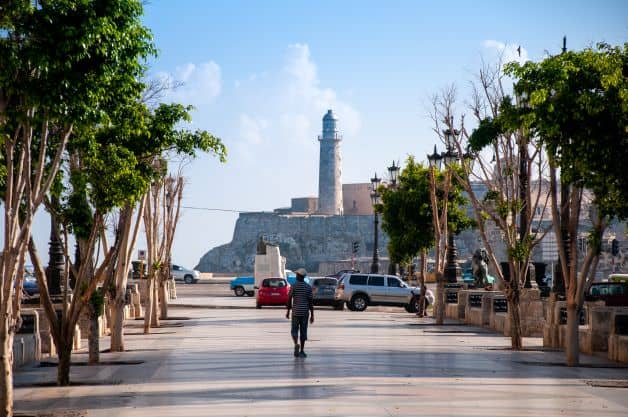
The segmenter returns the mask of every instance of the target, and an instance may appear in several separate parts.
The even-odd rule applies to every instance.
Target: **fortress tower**
[[[343,210],[342,188],[341,177],[341,167],[340,144],[342,138],[338,133],[336,125],[337,119],[332,110],[328,110],[323,119],[323,129],[322,136],[317,137],[320,143],[319,184],[319,213],[329,215],[343,215]]]

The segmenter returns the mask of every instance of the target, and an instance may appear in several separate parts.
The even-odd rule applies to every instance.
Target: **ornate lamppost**
[[[398,186],[397,181],[400,170],[398,164],[396,165],[393,159],[392,165],[387,168],[389,173],[389,177],[390,181],[389,186],[392,190],[396,190],[397,186]],[[397,271],[396,264],[391,261],[389,261],[388,273],[391,275],[396,275]]]
[[[371,273],[379,273],[379,260],[378,237],[378,229],[379,221],[378,217],[377,206],[380,202],[380,195],[378,189],[381,179],[377,177],[376,172],[375,175],[371,180],[372,187],[371,196],[371,200],[373,205],[374,211],[374,236],[373,257],[371,267]]]
[[[430,176],[432,181],[432,185],[435,189],[435,175],[434,171],[436,168],[441,169],[442,165],[447,169],[453,164],[460,163],[462,159],[455,145],[455,137],[461,133],[457,130],[448,128],[442,132],[445,138],[446,151],[441,153],[437,151],[436,144],[434,147],[434,153],[427,155],[430,167]],[[444,269],[444,277],[447,283],[457,283],[462,275],[462,271],[457,262],[457,250],[455,242],[455,235],[452,231],[448,230],[447,235],[448,241],[447,245],[446,262]],[[447,181],[451,181],[451,176],[447,175]],[[442,220],[447,223],[447,216]],[[445,185],[450,187],[450,184]]]

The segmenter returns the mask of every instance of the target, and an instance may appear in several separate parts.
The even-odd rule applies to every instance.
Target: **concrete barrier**
[[[13,346],[13,368],[15,369],[27,363],[40,360],[41,356],[41,341],[39,333],[39,315],[36,309],[25,309],[21,311],[22,325],[14,337]]]
[[[596,304],[590,303],[587,308],[588,314],[587,324],[580,328],[579,348],[583,353],[592,354],[595,352],[607,352],[609,348],[608,342],[614,326],[614,316],[617,314],[628,314],[628,307],[606,307],[603,302],[596,302]]]
[[[624,311],[617,311],[613,313],[612,322],[613,325],[608,340],[608,359],[624,363],[628,363],[628,314]]]

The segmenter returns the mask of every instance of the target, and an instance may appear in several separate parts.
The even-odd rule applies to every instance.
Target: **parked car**
[[[188,284],[196,283],[200,278],[200,272],[196,270],[191,270],[178,265],[172,264],[171,271],[171,275],[174,280],[178,281],[182,281]]]
[[[39,294],[39,289],[36,278],[33,274],[27,273],[26,273],[23,280],[23,288],[26,293],[30,296],[38,296]]]
[[[254,276],[247,276],[245,277],[236,277],[230,281],[230,287],[233,292],[234,290],[235,295],[240,297],[245,295],[250,296],[254,295]]]
[[[404,282],[396,276],[372,274],[348,273],[343,275],[337,286],[335,293],[335,299],[339,302],[345,302],[348,308],[353,311],[363,311],[370,305],[400,306],[405,308],[409,312],[416,312],[418,307],[418,299],[420,295],[420,288],[414,287],[410,287]],[[426,294],[427,305],[434,303],[434,295],[429,289]]]
[[[607,306],[628,306],[628,282],[596,282],[591,285],[586,293],[585,298],[588,301],[594,301],[601,300],[605,302]]]
[[[285,305],[287,304],[290,287],[290,285],[285,278],[277,277],[263,279],[261,285],[257,291],[256,306],[259,309],[266,305]]]
[[[337,278],[329,277],[310,277],[310,284],[312,288],[314,305],[322,305],[333,306],[337,310],[342,310],[344,307],[344,302],[335,300],[335,292],[338,282]]]

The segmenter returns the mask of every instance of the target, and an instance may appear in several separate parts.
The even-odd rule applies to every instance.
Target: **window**
[[[263,281],[262,286],[264,287],[277,288],[281,288],[286,286],[286,284],[285,280],[281,279],[267,279]]]
[[[395,287],[400,288],[402,287],[401,282],[399,279],[391,277],[387,277],[388,287]]]
[[[369,285],[372,286],[384,286],[384,277],[382,276],[370,276],[368,282]]]
[[[367,281],[368,277],[367,275],[352,275],[349,280],[350,285],[367,285]]]

